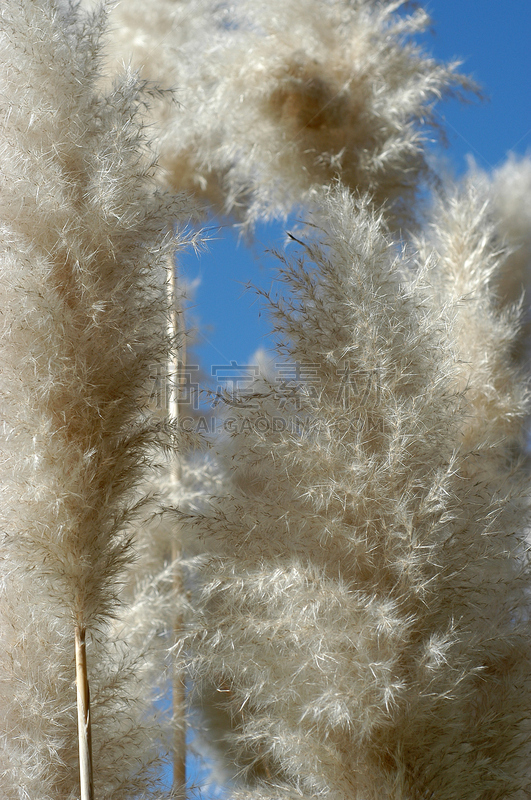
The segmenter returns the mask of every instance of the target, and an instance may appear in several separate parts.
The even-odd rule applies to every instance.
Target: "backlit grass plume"
[[[531,158],[527,156],[520,159],[510,154],[505,163],[495,170],[488,181],[492,198],[493,213],[497,230],[509,249],[510,253],[498,282],[498,293],[502,305],[521,302],[525,322],[515,343],[514,353],[524,366],[529,360],[530,352],[531,317],[529,312],[531,293]]]
[[[522,293],[525,289],[526,307],[529,306],[529,289],[531,265],[531,160],[529,156],[518,159],[515,155],[509,155],[505,163],[495,170],[491,178],[493,205],[500,233],[506,240],[512,252],[505,268],[501,288],[502,296],[505,301],[515,302],[521,299]]]
[[[141,70],[143,76],[175,90],[175,105],[161,108],[159,119],[161,158],[171,185],[203,194],[217,209],[253,220],[287,215],[293,208],[309,201],[313,187],[326,184],[339,174],[344,184],[371,193],[376,204],[384,204],[400,219],[410,219],[411,205],[419,181],[428,172],[423,152],[433,103],[449,92],[471,87],[455,70],[455,65],[442,65],[426,55],[411,37],[425,29],[429,19],[421,8],[408,15],[397,13],[403,2],[367,0],[298,0],[294,2],[246,0],[220,4],[207,0],[179,3],[162,0],[148,9],[138,0],[117,4],[112,19],[117,31],[115,53]]]
[[[499,313],[491,285],[504,260],[485,204],[471,188],[446,199],[434,213],[432,237],[415,252],[400,252],[366,199],[354,199],[346,189],[335,189],[322,196],[315,237],[284,261],[278,277],[288,291],[269,297],[281,342],[284,380],[274,383],[262,378],[230,413],[233,435],[222,453],[229,476],[225,494],[214,499],[209,510],[191,519],[210,548],[211,560],[204,568],[204,612],[189,642],[195,649],[196,680],[214,682],[219,704],[239,723],[229,742],[242,765],[260,764],[261,781],[238,796],[390,799],[520,798],[529,792],[531,655],[528,631],[528,575],[527,514],[517,456],[528,395],[507,355],[518,328],[513,314]]]
[[[182,216],[182,204],[153,191],[153,158],[140,123],[140,107],[147,102],[141,86],[128,75],[105,94],[98,91],[104,14],[82,15],[75,5],[48,0],[5,0],[0,13],[0,145],[1,309],[0,327],[2,504],[1,517],[0,687],[2,714],[0,745],[0,793],[3,798],[75,798],[80,794],[76,724],[76,673],[74,639],[77,647],[78,693],[86,689],[86,655],[93,705],[81,704],[80,733],[90,739],[89,712],[92,717],[96,797],[117,798],[145,796],[156,777],[157,752],[137,706],[150,696],[136,684],[134,660],[123,642],[106,643],[106,625],[116,612],[123,569],[133,555],[126,527],[138,500],[134,492],[161,432],[144,411],[149,380],[157,364],[165,362],[170,344],[166,331],[165,266],[174,246],[172,224]],[[93,797],[89,762],[81,770],[81,798]],[[90,761],[89,741],[81,747],[81,760]]]

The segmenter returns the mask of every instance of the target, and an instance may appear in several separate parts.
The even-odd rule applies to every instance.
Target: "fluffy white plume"
[[[1,493],[2,573],[0,612],[0,686],[2,713],[0,792],[3,798],[73,798],[79,796],[75,710],[74,627],[88,631],[96,794],[117,800],[147,792],[156,777],[157,747],[141,720],[146,687],[138,688],[134,661],[125,642],[106,643],[106,624],[116,612],[123,567],[132,557],[130,537],[125,529],[137,502],[135,491],[153,447],[161,438],[159,427],[144,410],[151,371],[166,359],[170,343],[166,332],[165,265],[173,246],[172,224],[183,215],[182,205],[154,191],[152,156],[142,131],[139,109],[146,99],[136,81],[128,75],[106,94],[97,90],[101,64],[100,38],[105,15],[82,16],[76,7],[51,0],[5,0],[0,15],[0,126],[1,332],[0,347],[2,439],[0,445],[3,476]]]
[[[507,260],[500,289],[502,298],[507,302],[516,302],[520,300],[524,291],[526,300],[525,307],[529,307],[529,297],[531,278],[531,157],[518,158],[511,155],[506,162],[493,173],[492,180],[492,197],[499,231],[513,251]]]
[[[525,510],[516,457],[527,396],[507,358],[515,323],[498,312],[488,285],[503,262],[485,207],[471,190],[450,200],[436,212],[437,236],[414,258],[398,251],[367,203],[339,190],[322,197],[321,234],[283,267],[279,276],[291,293],[270,299],[294,378],[275,386],[262,380],[233,416],[234,434],[225,463],[233,476],[225,496],[214,499],[210,510],[191,519],[210,547],[213,559],[204,567],[205,614],[192,639],[198,680],[214,681],[219,701],[239,723],[231,742],[237,758],[260,764],[263,780],[252,797],[431,798],[519,797],[529,789],[530,652],[526,587],[528,580]]]
[[[521,304],[524,321],[514,347],[514,355],[524,365],[530,356],[531,316],[529,310],[531,306],[531,160],[529,156],[521,158],[510,155],[506,162],[489,177],[483,177],[488,186],[492,199],[493,215],[498,233],[510,251],[503,270],[499,278],[497,288],[500,303],[504,306],[511,304]]]
[[[311,197],[312,186],[325,184],[340,173],[343,183],[371,193],[376,203],[385,204],[401,219],[410,217],[411,204],[419,178],[427,173],[423,152],[426,135],[423,127],[430,119],[432,103],[452,89],[471,86],[455,72],[455,65],[440,65],[412,43],[411,36],[425,29],[429,19],[420,8],[409,16],[397,14],[403,2],[367,0],[297,0],[293,3],[282,0],[238,0],[220,5],[212,0],[193,0],[179,3],[163,0],[148,8],[139,0],[118,3],[113,15],[116,54],[141,69],[142,75],[175,90],[175,106],[164,105],[160,113],[161,158],[171,185],[203,194],[219,210],[246,217],[247,221],[285,215]]]
[[[455,373],[460,390],[465,391],[468,409],[466,427],[467,444],[473,449],[479,441],[492,444],[495,453],[500,442],[515,443],[519,438],[527,404],[527,390],[522,381],[515,381],[511,354],[522,333],[520,298],[510,295],[509,286],[502,296],[499,287],[508,277],[509,269],[514,265],[515,251],[500,235],[500,216],[497,196],[492,187],[474,172],[459,186],[447,186],[444,198],[440,198],[434,205],[432,220],[423,236],[415,241],[419,266],[431,264],[431,284],[436,305],[453,308],[450,320],[453,348],[459,360]],[[495,462],[491,472],[494,480],[498,468]]]

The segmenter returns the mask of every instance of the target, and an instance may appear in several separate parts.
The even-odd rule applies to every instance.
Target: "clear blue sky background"
[[[425,5],[433,21],[433,29],[423,37],[424,46],[440,60],[448,61],[457,57],[464,62],[460,70],[472,76],[483,88],[487,98],[484,102],[462,105],[455,101],[439,104],[438,112],[448,134],[449,146],[445,154],[457,173],[465,171],[467,155],[472,155],[481,167],[489,170],[499,165],[510,151],[522,154],[531,149],[531,0],[429,0]],[[275,260],[264,254],[264,248],[281,243],[286,224],[258,227],[255,243],[251,249],[237,243],[237,238],[230,228],[221,228],[209,246],[209,252],[197,259],[192,255],[185,257],[183,267],[189,280],[199,279],[189,318],[200,323],[196,349],[205,370],[210,375],[212,365],[229,364],[232,360],[247,365],[258,347],[272,345],[267,338],[269,327],[265,314],[259,317],[260,306],[253,293],[243,289],[247,282],[270,287]]]

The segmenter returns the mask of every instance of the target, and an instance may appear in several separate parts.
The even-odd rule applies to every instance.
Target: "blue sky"
[[[458,168],[463,168],[466,155],[471,153],[482,168],[491,169],[503,161],[508,151],[524,153],[531,148],[531,62],[529,56],[529,44],[531,32],[531,3],[527,0],[431,0],[427,7],[434,23],[434,34],[426,39],[427,44],[437,58],[446,60],[456,57],[463,61],[462,71],[470,75],[483,87],[488,99],[483,103],[463,106],[457,103],[443,104],[440,109],[441,116],[446,119],[450,145],[448,153]]]
[[[461,59],[463,63],[461,70],[475,79],[484,89],[487,100],[464,105],[451,101],[438,105],[438,113],[447,131],[449,146],[445,155],[458,173],[466,169],[466,157],[471,154],[482,168],[491,169],[500,163],[510,150],[522,154],[531,149],[531,60],[528,55],[531,38],[531,0],[431,0],[426,5],[433,22],[432,30],[423,37],[424,47],[441,60]],[[237,237],[230,228],[222,228],[213,234],[216,238],[210,242],[209,252],[197,259],[192,255],[185,258],[183,267],[189,279],[198,279],[190,322],[195,318],[201,323],[197,340],[197,351],[205,370],[235,361],[245,365],[258,347],[271,345],[266,335],[270,327],[253,293],[243,289],[247,282],[269,287],[272,277],[275,260],[263,253],[265,248],[280,243],[286,225],[259,226],[256,235],[256,243],[250,248],[237,244]]]

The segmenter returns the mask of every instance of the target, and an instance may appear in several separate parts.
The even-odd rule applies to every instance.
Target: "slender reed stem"
[[[172,686],[172,697],[174,721],[173,744],[173,795],[180,800],[185,800],[186,794],[186,751],[185,676],[184,672],[176,662],[174,668]],[[176,598],[182,594],[182,575],[180,570],[176,568],[173,581]],[[174,636],[176,642],[182,633],[183,621],[183,614],[177,614],[174,623]],[[180,551],[179,543],[174,543],[172,550],[172,557],[174,561],[178,558]]]
[[[172,259],[168,270],[169,274],[168,287],[170,312],[169,323],[169,333],[174,341],[180,332],[182,336],[179,350],[175,347],[170,355],[168,387],[168,415],[176,423],[179,419],[179,401],[182,387],[185,358],[184,326],[182,324],[182,310],[177,298],[175,274],[175,266]],[[173,796],[181,800],[185,800],[186,794],[186,718],[185,673],[176,661],[173,672],[172,695],[174,725],[173,740]],[[181,553],[181,546],[176,529],[171,555],[174,566],[173,590],[178,603],[183,594],[183,581],[182,572],[177,563]],[[179,457],[174,453],[172,457],[170,471],[171,481],[174,486],[180,481],[182,472]],[[174,641],[177,642],[182,634],[183,624],[182,612],[176,614],[174,621]]]
[[[86,655],[86,629],[76,625],[75,633],[76,674],[78,725],[79,757],[81,800],[94,800],[91,730],[89,683],[88,679]]]

